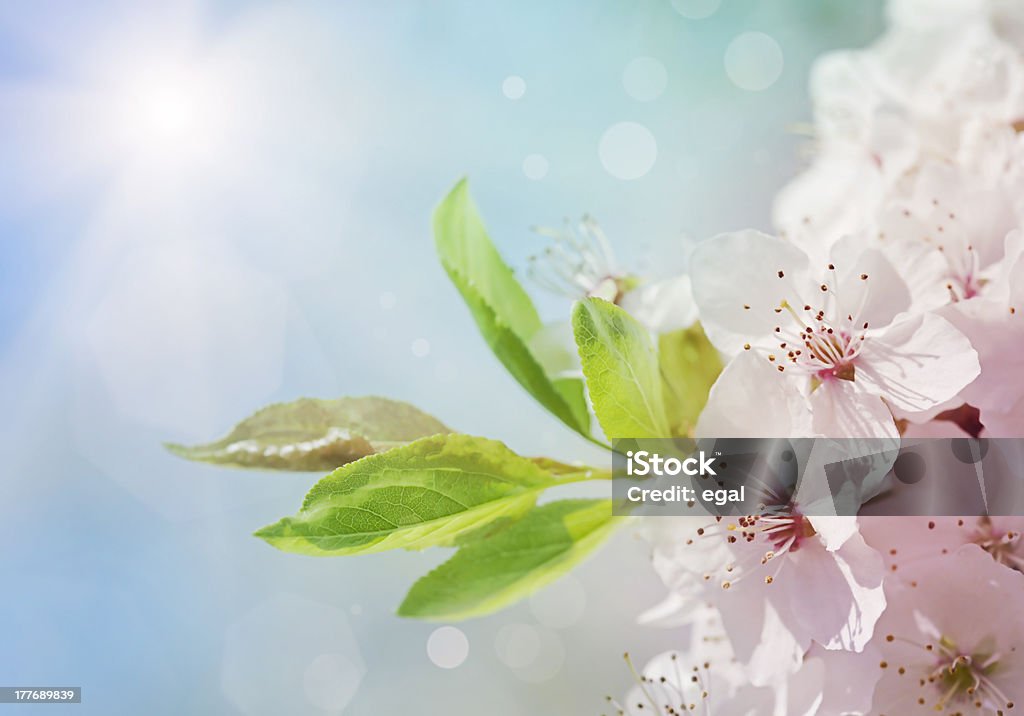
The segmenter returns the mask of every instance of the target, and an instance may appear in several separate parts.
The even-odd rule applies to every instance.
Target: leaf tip
[[[168,452],[178,457],[187,459],[191,459],[191,455],[193,448],[182,444],[170,442],[163,442],[162,445]]]
[[[455,183],[442,200],[439,208],[461,196],[469,193],[469,179],[467,175],[462,175]]]
[[[278,529],[283,520],[264,526],[256,530],[251,535],[273,546],[275,538],[278,536]]]
[[[416,618],[415,612],[408,605],[408,599],[406,599],[395,609],[395,615],[402,618]]]
[[[465,618],[459,614],[451,613],[431,613],[429,609],[424,609],[422,604],[418,604],[411,590],[395,611],[395,615],[401,618],[408,619],[414,619],[427,622],[452,622],[461,621]]]

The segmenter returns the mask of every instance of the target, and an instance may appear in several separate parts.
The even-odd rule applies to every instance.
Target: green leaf
[[[706,337],[699,323],[689,328],[663,334],[659,338],[659,363],[670,426],[673,436],[690,436],[698,418],[706,403],[710,389],[722,370],[722,362],[718,352]]]
[[[576,304],[573,314],[573,327],[589,394],[599,422],[607,438],[663,438],[670,437],[657,358],[647,331],[623,309],[602,299],[588,298]]]
[[[612,515],[611,500],[564,500],[546,504],[532,510],[523,518],[485,540],[478,540],[464,546],[450,559],[416,582],[398,610],[400,616],[434,620],[457,620],[491,613],[527,596],[566,573],[608,537],[617,521]]]
[[[556,475],[566,475],[578,473],[592,469],[584,466],[565,463],[546,457],[531,457],[530,460],[549,473]]]
[[[552,381],[553,386],[568,407],[573,418],[574,424],[581,427],[577,428],[585,437],[589,437],[591,420],[586,398],[586,388],[582,379],[575,378],[559,378]]]
[[[331,400],[301,399],[288,403],[275,404],[262,409],[240,423],[221,441],[196,446],[166,445],[171,452],[188,459],[237,467],[297,471],[324,471],[333,469],[359,459],[427,436],[449,432],[448,428],[438,420],[408,404],[379,397],[347,397]]]
[[[500,442],[458,434],[434,436],[339,468],[316,484],[308,494],[299,513],[260,530],[255,534],[283,551],[320,556],[356,554],[399,548],[415,549],[455,543],[458,537],[503,517],[516,517],[532,507],[540,492],[553,485],[589,478],[594,472],[582,467],[576,475],[554,474],[536,461],[516,455]]]
[[[433,222],[436,247],[442,264],[467,305],[483,337],[495,355],[518,382],[547,409],[572,429],[590,439],[590,418],[583,395],[583,384],[579,379],[555,379],[546,373],[541,363],[529,348],[529,340],[542,328],[541,320],[532,302],[490,240],[470,195],[467,181],[462,179],[436,209]]]

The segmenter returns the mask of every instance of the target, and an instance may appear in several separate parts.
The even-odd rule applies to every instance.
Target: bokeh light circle
[[[734,38],[727,47],[724,58],[725,70],[730,80],[739,88],[750,91],[762,91],[772,86],[781,75],[785,63],[780,45],[771,36],[760,32],[745,32]]]
[[[525,81],[521,76],[513,75],[506,78],[503,82],[502,87],[502,91],[505,97],[511,100],[519,100],[525,95],[526,89],[526,85]]]
[[[541,639],[537,629],[527,624],[509,624],[502,627],[496,635],[495,644],[496,653],[500,661],[512,669],[522,669],[528,667],[536,661],[541,651]]]
[[[429,341],[424,338],[417,338],[411,342],[411,351],[414,357],[419,358],[427,357],[431,351],[431,346]]]
[[[303,691],[310,704],[326,711],[339,711],[347,705],[358,683],[361,665],[355,665],[341,653],[326,653],[318,656],[309,663],[303,673]]]
[[[469,649],[469,642],[467,637],[460,629],[450,626],[443,626],[432,632],[427,641],[426,649],[428,657],[436,666],[446,669],[454,669],[461,665],[468,657]]]
[[[549,162],[543,155],[537,154],[531,154],[524,158],[522,165],[523,172],[527,178],[536,181],[542,180],[547,174],[549,170]]]
[[[663,63],[652,57],[637,57],[628,63],[624,70],[622,79],[623,85],[628,95],[635,100],[645,102],[655,100],[663,94],[667,86],[668,78],[667,71]]]
[[[606,171],[614,177],[624,180],[634,180],[645,176],[653,167],[657,158],[657,144],[653,134],[647,127],[637,122],[625,121],[613,125],[606,130],[600,139],[598,151],[601,162]]]
[[[681,15],[689,19],[702,19],[710,16],[718,10],[722,0],[671,0],[672,7]]]

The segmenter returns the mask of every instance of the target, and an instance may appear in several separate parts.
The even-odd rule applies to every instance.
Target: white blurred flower
[[[754,716],[774,713],[775,693],[772,688],[730,684],[719,672],[719,663],[704,658],[699,654],[666,652],[651,659],[641,672],[637,672],[628,653],[625,657],[636,684],[622,702],[610,696],[606,699],[618,716],[644,716],[648,714],[683,714],[690,713],[707,715],[726,714],[733,716]],[[813,710],[798,713],[812,714]]]
[[[693,298],[691,278],[688,274],[682,273],[673,277],[641,283],[621,297],[619,304],[649,330],[654,333],[665,333],[690,327],[696,322],[698,317],[697,308]]]
[[[717,610],[713,607],[705,605],[694,607],[689,648],[681,652],[665,652],[651,659],[641,672],[637,673],[628,654],[626,660],[636,682],[622,703],[609,696],[609,703],[621,714],[640,716],[647,714],[695,714],[739,716],[823,716],[837,712],[826,710],[831,695],[826,682],[828,657],[822,658],[823,652],[816,652],[802,662],[797,671],[764,687],[751,684],[742,665],[736,659]],[[862,693],[870,694],[872,685],[856,681],[852,686]]]
[[[605,233],[591,216],[584,216],[576,226],[567,220],[562,229],[539,227],[533,230],[550,241],[543,252],[530,257],[528,275],[535,284],[551,293],[573,300],[596,297],[618,304],[653,334],[666,333],[693,325],[697,319],[697,309],[693,299],[690,276],[683,272],[667,278],[651,280],[644,279],[621,270]],[[582,375],[579,359],[571,324],[567,321],[553,321],[545,324],[529,341],[530,349],[550,375],[565,377]]]
[[[891,23],[897,27],[920,31],[955,28],[965,25],[981,25],[990,27],[999,37],[1019,49],[1024,50],[1024,6],[1017,0],[889,0],[886,12]]]
[[[882,248],[911,286],[916,309],[927,310],[986,294],[1002,268],[1007,236],[1021,226],[1009,195],[1000,188],[986,188],[975,178],[949,164],[928,163],[914,178],[906,198],[893,201],[882,210],[879,221],[877,245]]]
[[[530,257],[529,276],[539,286],[553,293],[575,300],[590,297],[597,297],[620,305],[652,332],[663,333],[688,327],[697,320],[696,306],[693,301],[689,276],[684,273],[657,280],[644,279],[621,270],[605,233],[593,218],[585,215],[576,226],[567,220],[562,229],[539,227],[534,230],[551,241],[543,252]]]
[[[616,303],[623,293],[631,287],[633,279],[620,271],[610,244],[603,230],[592,217],[585,215],[576,226],[567,219],[562,229],[536,227],[533,231],[550,240],[542,253],[530,257],[529,276],[539,286],[551,292],[573,299],[588,297],[597,297]]]
[[[1006,145],[1024,125],[1024,59],[1018,49],[1001,39],[976,2],[947,1],[965,17],[946,22],[932,4],[915,1],[893,4],[894,25],[880,40],[865,50],[832,52],[818,59],[812,72],[811,93],[815,108],[815,157],[810,168],[778,193],[773,214],[780,233],[798,241],[828,244],[856,231],[874,231],[880,208],[902,195],[906,182],[929,161],[960,162],[991,175],[1002,170],[1004,156],[991,151],[992,145]],[[921,21],[905,19],[917,15]]]

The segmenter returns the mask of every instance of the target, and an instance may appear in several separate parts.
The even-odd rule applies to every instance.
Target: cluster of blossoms
[[[874,438],[1024,436],[1024,46],[1024,4],[1014,0],[890,0],[887,34],[867,49],[831,53],[818,60],[811,80],[815,143],[812,164],[776,197],[773,235],[743,230],[699,243],[685,277],[644,285],[621,276],[601,232],[590,222],[554,237],[562,255],[547,284],[616,301],[656,333],[699,320],[708,338],[727,361],[696,427],[696,436]],[[1024,707],[1024,518],[902,518],[813,517],[794,512],[779,517],[650,519],[644,529],[669,596],[642,619],[666,625],[689,625],[693,639],[689,650],[659,656],[635,674],[638,686],[621,701],[609,699],[618,713],[785,714],[1009,714]]]

